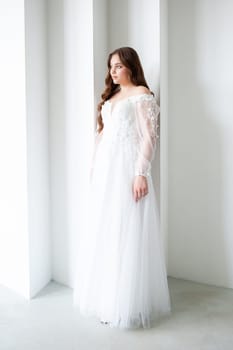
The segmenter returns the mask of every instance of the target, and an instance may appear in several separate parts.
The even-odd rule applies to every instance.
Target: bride
[[[148,328],[160,317],[170,313],[170,300],[165,263],[163,242],[160,231],[159,215],[157,197],[151,175],[151,165],[155,155],[158,136],[158,127],[159,107],[153,94],[150,90],[146,82],[138,54],[132,47],[121,47],[110,53],[107,61],[108,71],[105,80],[105,89],[98,107],[98,112],[96,137],[88,195],[88,205],[85,211],[85,226],[81,232],[77,251],[76,278],[74,292],[74,304],[83,316],[93,316],[111,327],[126,328]]]

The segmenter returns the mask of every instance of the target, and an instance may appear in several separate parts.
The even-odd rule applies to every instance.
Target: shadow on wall
[[[62,283],[67,283],[71,280],[70,263],[70,244],[68,232],[68,224],[67,201],[68,196],[67,179],[67,151],[66,126],[65,85],[66,82],[64,68],[65,43],[64,34],[64,17],[63,0],[49,2],[48,13],[49,20],[48,22],[49,44],[48,48],[49,52],[49,125],[50,151],[50,175],[51,197],[51,225],[52,247],[52,279]]]
[[[112,0],[108,2],[108,10],[109,26],[108,47],[110,52],[119,47],[126,46],[131,46],[137,50],[143,65],[146,79],[151,89],[155,94],[159,103],[159,92],[157,89],[158,82],[154,80],[153,87],[150,83],[150,78],[155,76],[154,57],[149,56],[152,54],[156,55],[156,43],[153,44],[153,48],[149,45],[145,44],[145,37],[147,36],[149,28],[147,23],[145,23],[145,13],[147,13],[145,4],[139,0],[127,0],[129,1],[121,0],[116,2]],[[159,138],[155,158],[152,164],[152,175],[159,212],[160,210],[160,140]],[[153,32],[149,31],[153,39],[155,36]],[[152,23],[151,18],[148,18],[149,23]],[[153,4],[155,11],[157,5]],[[156,30],[156,23],[154,26],[154,30]],[[148,63],[144,66],[143,62]],[[140,26],[142,29],[139,31]],[[146,45],[146,50],[144,50],[145,46]]]
[[[67,48],[70,49],[70,44],[74,38],[74,32],[77,26],[69,18],[71,12],[76,13],[72,8],[76,8],[77,2],[73,0],[67,4],[63,0],[49,2],[49,19],[48,23],[49,45],[49,84],[50,94],[49,109],[51,168],[52,238],[52,277],[56,281],[72,287],[73,281],[74,266],[73,262],[75,254],[72,243],[74,241],[76,217],[75,206],[68,203],[75,202],[71,187],[74,183],[70,180],[71,172],[74,176],[74,171],[67,171],[67,165],[72,163],[70,158],[75,154],[69,152],[68,146],[71,146],[68,114],[67,110],[77,107],[73,95],[69,95],[70,90],[66,87],[71,87],[69,78],[64,70],[70,63]],[[145,72],[150,74],[149,79],[152,75],[153,61],[149,52],[155,49],[145,42],[145,27],[148,31],[149,22],[142,24],[144,17],[152,13],[150,9],[145,12],[146,6],[141,1],[137,0],[141,7],[135,6],[135,0],[126,1],[122,0],[116,2],[112,0],[99,2],[94,12],[94,50],[95,60],[96,68],[94,73],[95,85],[95,100],[98,104],[104,85],[104,81],[106,69],[106,61],[101,59],[104,55],[101,48],[105,50],[108,45],[108,53],[119,46],[128,46],[139,47],[142,51],[138,55],[144,54],[144,57],[149,57],[151,66],[147,64]],[[158,145],[156,159],[153,165],[153,171],[156,170],[155,181],[156,192],[159,193],[159,147]],[[101,20],[103,13],[102,8],[107,12],[107,19]],[[73,93],[76,93],[76,78],[72,77],[74,84]],[[74,106],[69,104],[72,99]],[[153,20],[154,13],[149,20]],[[104,28],[107,21],[107,29]],[[149,51],[144,50],[145,46]],[[72,31],[68,32],[72,26]]]
[[[169,25],[168,31],[169,69],[168,73],[169,99],[168,140],[169,168],[169,257],[169,275],[176,277],[212,284],[226,286],[228,279],[228,267],[226,253],[226,247],[224,227],[223,168],[223,141],[220,128],[216,122],[217,118],[210,106],[211,101],[210,96],[211,92],[202,80],[199,66],[203,65],[204,53],[196,46],[201,35],[199,12],[197,6],[197,2],[180,0],[169,3],[168,21]],[[208,73],[215,75],[214,71]]]
[[[107,47],[109,52],[113,51],[117,48],[125,46],[129,46],[129,35],[130,27],[129,14],[130,8],[129,1],[121,0],[117,1],[117,4],[114,0],[110,0],[107,4],[108,8],[108,24],[109,34],[107,39],[108,43]]]

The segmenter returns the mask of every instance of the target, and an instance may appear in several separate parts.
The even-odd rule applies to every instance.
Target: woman
[[[98,125],[92,167],[88,205],[85,228],[82,233],[77,260],[76,284],[74,290],[74,302],[79,308],[81,314],[88,316],[94,316],[111,327],[128,328],[151,327],[153,321],[170,312],[170,301],[162,240],[160,236],[158,207],[151,176],[151,164],[156,148],[159,108],[146,82],[143,71],[137,52],[129,47],[122,47],[109,54],[108,61],[108,71],[105,81],[106,87],[102,95],[102,100],[98,106]]]

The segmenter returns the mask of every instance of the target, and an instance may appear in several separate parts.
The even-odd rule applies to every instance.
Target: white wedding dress
[[[158,206],[151,176],[151,162],[154,157],[156,146],[159,108],[153,95],[141,94],[126,98],[113,104],[107,100],[102,107],[102,116],[104,124],[104,128],[101,134],[96,134],[96,139],[92,173],[90,184],[84,229],[80,236],[79,246],[77,251],[76,278],[74,290],[74,304],[82,315],[96,317],[100,320],[109,322],[109,327],[130,328],[148,328],[152,326],[152,322],[162,316],[170,313],[170,299],[167,280],[163,243],[160,231]],[[137,202],[133,198],[132,187],[135,175],[141,175],[147,176],[149,193]]]

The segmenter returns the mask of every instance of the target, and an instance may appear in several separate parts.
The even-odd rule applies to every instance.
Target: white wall
[[[64,13],[65,43],[65,107],[66,129],[67,186],[68,192],[67,202],[68,220],[68,237],[70,246],[69,263],[69,274],[66,279],[68,285],[73,286],[75,268],[76,248],[76,240],[82,227],[83,211],[85,204],[89,178],[90,163],[94,130],[94,64],[93,41],[93,0],[82,1],[72,0],[67,0],[65,3]]]
[[[109,52],[113,51],[116,48],[123,46],[131,46],[138,52],[144,71],[146,80],[150,88],[156,94],[159,104],[160,94],[160,0],[147,0],[143,1],[139,0],[118,0],[120,1],[109,0],[108,17],[108,25],[109,29],[108,44]],[[157,150],[155,159],[153,163],[152,173],[157,199],[160,204],[160,138],[157,144]]]
[[[160,209],[161,231],[164,236],[165,246],[164,244],[167,267],[168,265],[168,199],[168,20],[167,16],[168,12],[168,0],[161,0],[160,3],[160,164],[160,190],[162,194],[160,198]]]
[[[64,56],[64,9],[63,0],[50,0],[48,3],[48,55],[49,67],[48,71],[49,77],[49,137],[50,159],[50,182],[51,204],[51,228],[52,250],[52,276],[55,280],[59,281],[68,280],[65,276],[69,276],[69,266],[68,262],[69,256],[69,241],[68,237],[67,196],[66,143],[65,95]]]
[[[49,60],[50,100],[49,104],[50,116],[51,181],[52,231],[53,252],[52,256],[53,272],[53,279],[66,285],[73,286],[73,272],[75,264],[76,249],[76,242],[82,223],[82,212],[86,196],[87,182],[89,178],[89,171],[94,131],[94,65],[93,42],[93,5],[92,0],[84,1],[69,0],[65,1],[49,1]]]
[[[95,127],[96,107],[104,88],[104,82],[107,71],[107,55],[114,48],[125,45],[135,47],[141,57],[147,79],[152,90],[158,92],[159,80],[159,1],[149,0],[135,4],[132,0],[118,2],[105,0],[84,2],[80,0],[59,1],[51,0],[49,4],[49,82],[50,100],[49,105],[50,125],[52,219],[53,263],[53,279],[73,287],[73,273],[75,257],[75,241],[79,233],[82,223],[82,210],[85,199],[85,184],[88,177],[87,173],[92,149],[93,133]],[[159,197],[159,143],[156,161],[158,165],[154,167],[156,187]],[[126,10],[124,18],[122,9]],[[119,17],[122,21],[119,27]],[[127,11],[128,6],[131,10]]]
[[[122,46],[131,46],[136,49],[140,57],[144,70],[147,81],[150,87],[154,92],[159,93],[160,61],[160,15],[159,11],[160,0],[147,0],[143,1],[139,0],[130,0],[126,1],[122,0],[117,1],[110,0],[108,10],[108,25],[109,29],[108,46],[109,51]]]
[[[49,183],[48,160],[47,89],[47,58],[46,1],[0,1],[0,43],[1,47],[0,64],[0,92],[1,96],[0,115],[0,148],[1,170],[0,193],[0,283],[29,298],[33,297],[51,279],[49,232]]]
[[[231,17],[233,6],[230,1],[190,0],[161,1],[161,34],[159,27],[159,1],[91,1],[64,0],[36,1],[9,0],[0,2],[0,39],[2,50],[0,66],[0,92],[2,97],[0,108],[0,147],[1,169],[0,196],[0,283],[13,289],[28,298],[36,294],[52,277],[56,280],[72,287],[75,255],[75,241],[81,226],[83,204],[95,124],[96,105],[103,90],[107,56],[110,51],[121,46],[132,46],[137,50],[141,58],[147,80],[152,90],[158,92],[161,48],[161,184],[159,179],[160,167],[159,147],[153,170],[157,193],[161,186],[163,195],[161,199],[161,214],[163,233],[167,233],[166,218],[168,218],[168,233],[169,275],[201,282],[232,287],[233,281],[232,226],[233,189],[232,134],[233,128],[232,115],[233,75],[231,67],[233,56],[233,47],[231,39],[233,28]],[[167,126],[168,130],[168,164],[167,159]],[[168,189],[166,179],[167,165],[168,169]],[[51,251],[50,234],[52,234],[52,256]],[[168,196],[168,214],[167,209],[166,192]],[[50,204],[49,175],[51,194]],[[51,227],[49,218],[51,209]]]
[[[169,275],[211,284],[233,287],[233,237],[232,233],[233,221],[232,213],[233,203],[233,159],[232,155],[233,143],[233,106],[232,102],[233,90],[233,46],[232,42],[233,30],[232,14],[233,10],[233,2],[229,0],[218,1],[214,0],[174,0],[168,2],[168,45],[169,123],[169,150],[168,157],[169,171],[168,175],[169,187]]]
[[[95,96],[94,105],[96,108],[101,99],[101,95],[105,87],[104,77],[106,76],[107,70],[108,45],[109,18],[108,17],[108,0],[93,0],[93,28],[94,60],[94,92]],[[97,114],[97,109],[95,112],[95,117]]]
[[[21,294],[28,296],[29,286],[29,282],[28,229],[27,185],[27,153],[26,130],[25,59],[24,4],[24,0],[6,0],[0,2],[0,43],[1,47],[0,64],[0,94],[1,98],[0,111],[0,157],[1,161],[0,202],[0,283],[15,290]]]
[[[27,124],[27,146],[28,168],[28,211],[29,227],[29,250],[30,292],[30,296],[33,296],[51,280],[51,253],[50,230],[50,197],[49,174],[49,151],[48,128],[48,77],[47,42],[47,1],[25,0],[25,40],[26,68],[26,102]]]

